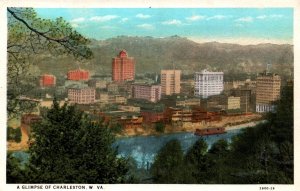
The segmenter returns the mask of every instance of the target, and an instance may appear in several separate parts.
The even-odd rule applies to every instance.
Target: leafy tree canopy
[[[183,152],[179,141],[177,140],[171,140],[160,150],[155,159],[155,161],[151,169],[153,175],[153,179],[155,183],[181,183],[182,181],[181,171],[183,163]]]
[[[127,170],[127,160],[117,157],[117,151],[111,147],[114,140],[114,136],[107,127],[101,127],[98,123],[93,123],[80,111],[74,106],[63,105],[61,108],[58,102],[54,101],[52,107],[43,118],[42,122],[36,123],[33,127],[33,133],[31,139],[33,143],[29,150],[30,154],[29,169],[29,174],[28,181],[32,183],[117,183],[125,182]]]
[[[57,18],[56,20],[42,19],[38,17],[34,9],[30,8],[12,8],[7,8],[8,26],[8,40],[7,44],[8,62],[7,66],[8,70],[7,79],[7,99],[8,101],[7,108],[9,116],[12,116],[21,112],[25,112],[32,109],[36,105],[32,102],[21,99],[22,95],[31,90],[35,85],[36,79],[39,74],[34,68],[32,61],[36,56],[42,53],[49,53],[55,56],[70,54],[79,59],[86,59],[91,58],[92,54],[91,50],[87,46],[89,40],[84,37],[73,29],[70,24],[65,21],[61,18]]]

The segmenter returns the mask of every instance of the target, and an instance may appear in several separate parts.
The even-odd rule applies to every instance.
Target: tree
[[[22,135],[20,126],[19,128],[15,129],[15,140],[17,143],[21,142]]]
[[[232,176],[230,182],[233,183],[256,184],[267,183],[293,183],[293,166],[290,162],[290,159],[283,157],[285,156],[281,153],[277,143],[272,140],[272,134],[271,123],[264,123],[252,128],[245,129],[242,133],[238,135],[232,140],[230,156],[227,160],[230,162],[232,167],[228,173]],[[281,144],[288,150],[293,147],[291,145],[287,145]]]
[[[211,176],[208,179],[214,183],[220,183],[218,184],[226,183],[227,169],[227,167],[231,164],[226,164],[226,160],[229,153],[229,145],[227,141],[223,139],[221,139],[219,140],[213,144],[209,150],[209,163],[211,163],[210,169]]]
[[[32,138],[32,145],[29,149],[30,156],[29,165],[29,176],[28,178],[30,183],[118,183],[125,182],[127,170],[127,160],[117,157],[117,151],[111,146],[114,141],[114,137],[108,128],[102,127],[97,123],[93,123],[80,111],[73,106],[64,105],[60,107],[58,102],[54,99],[52,108],[47,112],[42,121],[33,125]]]
[[[207,156],[207,151],[208,147],[206,142],[202,139],[200,139],[196,141],[196,142],[187,152],[185,156],[185,169],[187,169],[185,177],[185,183],[196,183],[200,184],[207,183],[209,173],[210,169],[210,165]]]
[[[159,151],[151,168],[154,183],[182,183],[183,181],[182,171],[183,163],[183,152],[181,148],[180,142],[177,140],[172,140],[168,142],[167,142],[165,146]]]
[[[12,140],[13,140],[18,143],[20,142],[22,137],[21,128],[19,127],[15,129],[13,128],[8,126],[7,129],[7,141]]]
[[[293,142],[294,114],[294,109],[293,88],[293,83],[289,81],[288,85],[284,86],[282,89],[280,99],[275,103],[276,105],[276,112],[270,113],[268,115],[268,120],[272,125],[271,127],[272,139],[278,143],[279,145],[286,141],[291,142]]]
[[[32,8],[7,8],[8,22],[8,40],[7,45],[8,61],[7,68],[8,72],[7,77],[7,109],[9,117],[13,117],[21,112],[31,111],[36,104],[35,102],[30,101],[23,99],[22,101],[22,96],[32,89],[35,85],[36,79],[38,75],[33,68],[32,61],[37,55],[46,54],[51,54],[55,56],[70,54],[79,59],[84,59],[92,57],[92,53],[86,45],[90,42],[85,38],[73,29],[70,24],[65,21],[61,18],[57,18],[56,20],[40,19]]]
[[[163,133],[165,130],[165,124],[161,122],[157,122],[156,124],[155,122],[155,128],[156,132],[158,132]]]
[[[6,167],[6,171],[7,177],[6,175],[7,181],[7,183],[23,182],[24,180],[24,172],[20,167],[20,162],[17,158],[13,157],[12,153],[7,153],[7,157],[6,162],[7,160]]]

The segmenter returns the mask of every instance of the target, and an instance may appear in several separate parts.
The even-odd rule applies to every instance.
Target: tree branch
[[[14,11],[13,11],[8,8],[7,7],[7,11],[16,19],[22,23],[29,29],[39,35],[42,36],[47,39],[51,41],[54,41],[60,43],[60,44],[64,42],[66,42],[68,41],[63,38],[61,39],[55,39],[45,35],[45,33],[49,32],[50,31],[45,32],[41,32],[37,30],[32,27],[23,19],[17,16]]]

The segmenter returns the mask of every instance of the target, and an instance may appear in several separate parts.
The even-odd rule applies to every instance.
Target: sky
[[[86,37],[101,40],[118,36],[150,36],[158,38],[176,35],[188,38],[197,42],[206,42],[213,41],[244,44],[273,43],[284,44],[284,43],[293,44],[293,8],[103,8],[95,9],[91,8],[87,9],[77,8],[36,8],[38,15],[43,18],[53,19],[58,17],[62,17],[69,22],[79,32]]]

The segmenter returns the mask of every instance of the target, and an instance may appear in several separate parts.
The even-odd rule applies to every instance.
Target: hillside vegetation
[[[76,61],[70,57],[65,56],[53,57],[49,55],[44,55],[36,58],[32,61],[37,64],[40,72],[50,72],[59,75],[64,75],[66,71],[80,67],[86,69],[90,69],[92,73],[103,74],[111,73],[111,59],[116,56],[120,50],[125,49],[130,57],[134,57],[136,61],[136,74],[147,73],[153,73],[158,72],[162,69],[174,68],[183,70],[183,74],[191,74],[195,72],[204,69],[215,71],[224,71],[225,74],[256,74],[261,72],[266,69],[267,63],[272,64],[271,71],[282,75],[289,76],[293,76],[293,46],[286,44],[281,45],[273,44],[246,45],[230,44],[214,42],[204,43],[197,43],[186,38],[175,36],[164,38],[140,37],[128,37],[122,36],[100,41],[92,40],[90,47],[94,54],[94,58],[88,62]]]

